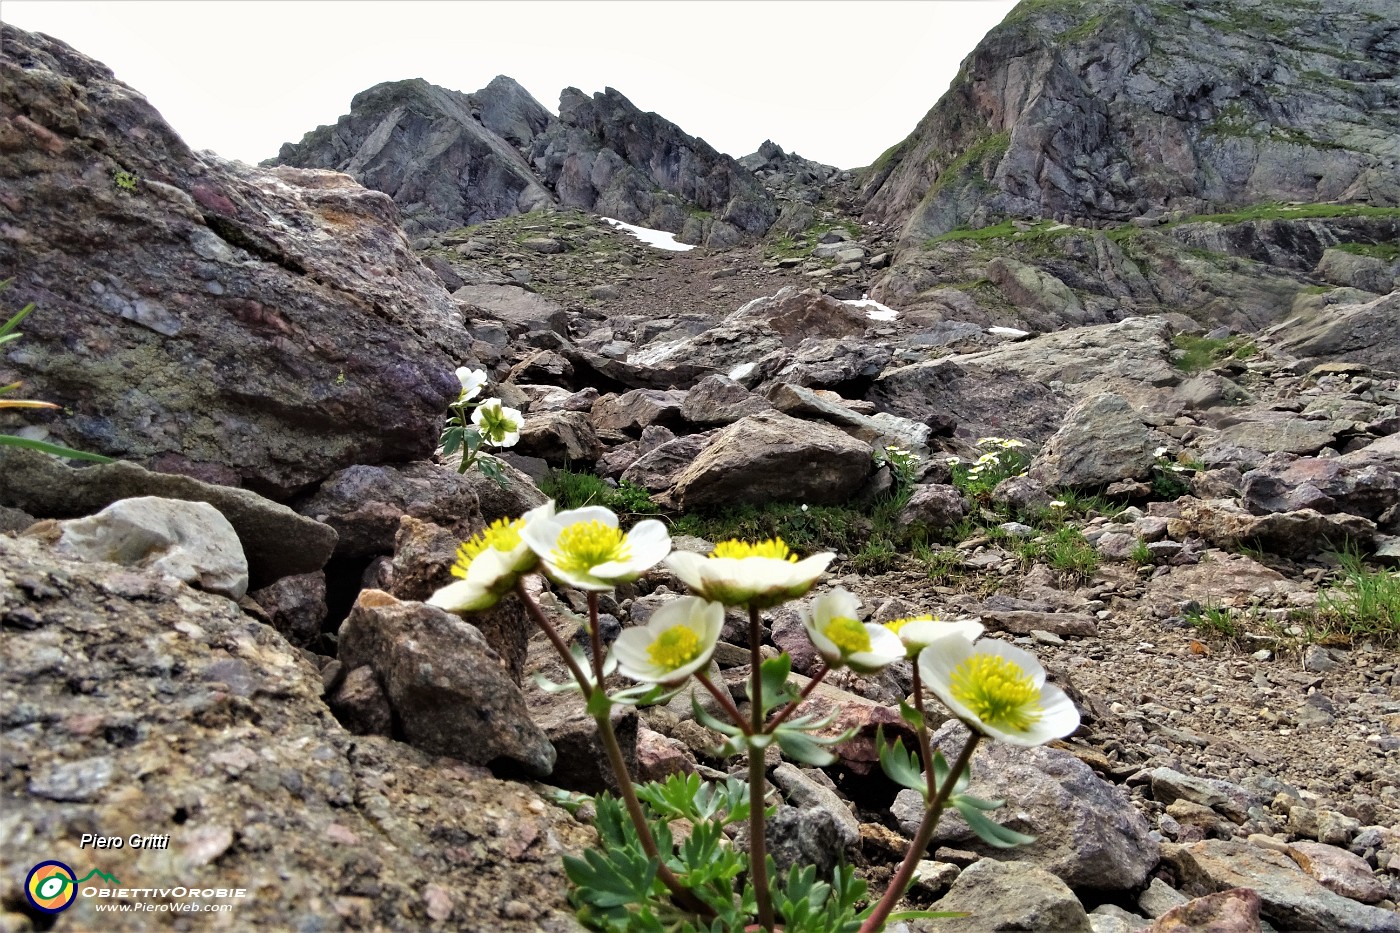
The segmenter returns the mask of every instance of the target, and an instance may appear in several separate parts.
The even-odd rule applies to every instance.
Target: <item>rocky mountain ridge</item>
[[[478,93],[464,94],[431,85],[419,79],[382,84],[356,95],[349,114],[310,133],[298,144],[287,144],[270,163],[343,170],[367,186],[388,193],[400,207],[407,232],[441,231],[550,206],[581,208],[628,222],[675,232],[685,241],[721,247],[764,234],[779,215],[776,201],[747,169],[658,115],[641,111],[612,87],[590,97],[571,87],[562,91],[557,119],[512,79],[500,75]]]

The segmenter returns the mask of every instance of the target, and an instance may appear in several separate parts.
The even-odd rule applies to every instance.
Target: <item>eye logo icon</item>
[[[44,913],[56,914],[68,908],[77,897],[77,878],[70,866],[58,861],[50,860],[34,865],[26,879],[25,890],[26,896],[31,905]]]
[[[25,893],[30,904],[39,911],[51,914],[56,914],[68,908],[77,897],[79,885],[96,875],[107,882],[120,884],[118,880],[96,869],[91,870],[83,879],[77,879],[73,870],[65,863],[53,859],[37,863],[26,876]]]

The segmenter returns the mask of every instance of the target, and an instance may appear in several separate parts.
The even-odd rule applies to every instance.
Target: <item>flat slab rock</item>
[[[1400,933],[1400,913],[1366,905],[1334,893],[1307,873],[1285,854],[1255,847],[1239,841],[1210,839],[1187,846],[1171,846],[1164,851],[1165,860],[1175,867],[1182,890],[1205,894],[1236,887],[1255,889],[1261,899],[1261,915],[1277,928],[1283,930],[1325,930],[1334,933]]]
[[[233,908],[237,929],[341,929],[337,915],[359,916],[358,928],[429,929],[435,917],[457,928],[525,932],[575,929],[560,855],[586,847],[594,834],[542,800],[528,785],[498,781],[486,769],[428,755],[393,740],[346,733],[324,706],[320,674],[274,630],[245,616],[231,601],[125,568],[60,559],[35,540],[0,537],[0,705],[7,725],[2,740],[0,842],[7,884],[19,884],[29,866],[45,858],[112,873],[129,886],[174,887],[191,883],[249,891]],[[95,899],[79,898],[57,928],[135,933],[151,929],[151,914],[95,913]],[[79,850],[82,832],[108,835],[171,834],[168,850]],[[32,926],[8,895],[0,909],[0,929],[23,930]]]
[[[1088,766],[1069,753],[1047,747],[1022,748],[991,742],[982,744],[973,757],[970,793],[985,799],[1004,799],[1007,805],[991,814],[993,819],[1017,831],[1037,836],[1036,842],[1011,850],[986,847],[956,812],[945,813],[935,833],[934,843],[977,852],[992,858],[1010,858],[1035,865],[1076,888],[1127,890],[1139,886],[1158,862],[1157,846],[1149,836],[1149,826],[1120,790],[1099,778]],[[911,834],[922,815],[922,800],[914,790],[899,793],[892,811],[906,834]],[[948,722],[930,738],[951,762],[969,733],[959,722]]]

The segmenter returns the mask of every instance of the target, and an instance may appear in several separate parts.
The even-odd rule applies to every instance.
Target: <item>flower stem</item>
[[[875,933],[880,930],[912,879],[918,862],[922,857],[931,840],[949,796],[960,775],[968,766],[982,736],[974,730],[970,735],[942,787],[938,789],[927,809],[904,859],[881,899],[859,929],[859,933]],[[932,758],[925,760],[932,784]],[[927,739],[920,745],[926,747]]]
[[[773,731],[790,717],[814,690],[830,670],[828,666],[823,666],[801,691],[796,699],[792,701],[772,720],[768,724],[767,728],[769,732]]]
[[[743,730],[745,734],[750,734],[751,727],[742,714],[727,691],[721,689],[716,685],[702,672],[696,672],[693,676],[714,696],[726,713],[733,721],[737,727]]]
[[[924,766],[927,785],[926,800],[933,800],[936,796],[937,791],[933,766],[933,759],[928,732],[922,695],[921,675],[917,663],[913,666],[912,687],[915,708],[919,715],[919,728],[916,730],[920,748],[921,760]]]
[[[592,664],[597,684],[602,687],[604,678],[603,669],[604,663],[602,639],[599,622],[599,601],[597,591],[588,591],[587,596],[589,615],[589,623],[592,652]]]
[[[713,917],[715,912],[692,892],[683,886],[661,856],[637,796],[610,718],[611,704],[594,716],[600,736],[616,779],[620,793],[645,853],[659,862],[658,877],[681,906],[704,917]],[[599,677],[591,686],[587,676],[577,663],[559,635],[540,608],[529,596],[520,577],[516,583],[516,592],[529,613],[560,655],[581,687],[586,700],[591,700],[595,690],[604,690],[599,653],[595,646],[595,669]],[[590,593],[590,608],[594,610],[593,628],[596,634],[596,597]]]
[[[754,886],[759,923],[765,931],[774,931],[775,917],[769,887],[765,831],[766,825],[764,799],[765,777],[764,750],[751,744],[748,749],[750,794],[749,830],[750,842],[750,876]],[[750,704],[751,708],[751,736],[764,734],[761,659],[761,626],[758,607],[751,603],[748,607],[750,624],[749,631],[751,666]]]

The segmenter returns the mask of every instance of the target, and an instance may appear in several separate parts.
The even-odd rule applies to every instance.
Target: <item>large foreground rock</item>
[[[1034,843],[1012,849],[995,849],[981,842],[956,812],[945,813],[934,836],[934,843],[976,851],[993,858],[1007,858],[1034,864],[1077,888],[1128,890],[1140,885],[1158,861],[1157,847],[1149,837],[1149,825],[1121,792],[1098,777],[1088,766],[1067,752],[1045,747],[1022,748],[994,742],[981,744],[973,756],[970,793],[981,798],[1006,800],[1006,807],[989,815],[1005,826],[1037,837]],[[934,748],[942,750],[946,759],[953,760],[969,733],[959,722],[948,722],[931,737]],[[907,834],[912,832],[922,815],[922,800],[915,791],[904,790],[897,799],[894,812]]]
[[[722,430],[687,470],[677,478],[672,496],[681,507],[784,501],[829,504],[844,502],[859,490],[872,471],[871,447],[826,424],[796,419],[773,410],[745,418]]]
[[[506,662],[473,625],[442,610],[420,603],[399,601],[383,591],[364,590],[339,632],[339,658],[348,672],[364,666],[372,668],[394,712],[395,724],[406,741],[431,753],[447,755],[475,764],[494,764],[511,771],[520,768],[537,777],[547,776],[555,765],[555,749],[533,721]]]
[[[167,888],[186,885],[247,889],[229,913],[96,913],[95,899],[82,897],[55,922],[54,931],[147,931],[155,918],[179,919],[186,930],[265,929],[427,929],[438,916],[451,928],[525,931],[577,929],[565,900],[561,850],[578,852],[592,835],[522,785],[498,781],[483,769],[427,755],[396,741],[344,732],[322,703],[320,675],[272,630],[245,617],[230,601],[128,569],[56,559],[35,540],[0,537],[0,716],[0,929],[30,930],[29,917],[15,912],[27,870],[42,859],[58,859],[83,872],[98,867],[132,887]],[[168,850],[79,850],[80,835],[93,832],[112,835],[171,834]]]
[[[1001,931],[1055,931],[1059,933],[1090,933],[1093,929],[1083,907],[1065,883],[1040,867],[1024,862],[982,859],[962,872],[947,894],[929,908],[938,911],[957,911],[967,913],[963,918],[919,921],[914,928],[924,933],[947,931],[954,933],[997,933]]]
[[[206,483],[186,476],[152,472],[132,463],[86,464],[79,467],[37,451],[0,446],[0,505],[20,509],[38,518],[74,518],[95,513],[119,500],[147,496],[205,502],[215,507],[234,528],[247,559],[251,588],[262,588],[283,577],[319,571],[330,557],[338,539],[335,530],[248,490]]]
[[[25,422],[60,442],[229,485],[242,485],[281,499],[341,467],[430,455],[446,405],[460,390],[453,369],[471,361],[459,312],[441,284],[413,255],[391,200],[337,173],[289,168],[263,170],[190,150],[141,95],[115,79],[109,70],[58,41],[5,26],[0,62],[0,229],[0,268],[17,279],[5,298],[15,308],[34,302],[22,339],[6,360],[28,395],[60,404],[73,412],[26,415]]]

